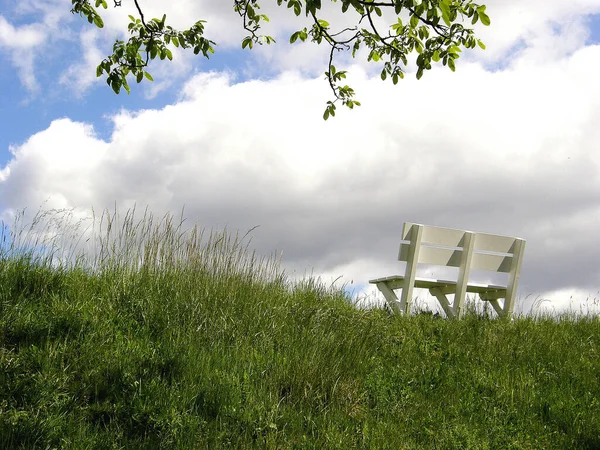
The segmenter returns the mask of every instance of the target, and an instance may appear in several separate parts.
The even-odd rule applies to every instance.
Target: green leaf
[[[141,71],[137,73],[136,78],[136,82],[139,83],[143,80],[144,76],[143,77],[143,72]]]
[[[299,36],[299,32],[294,32],[290,37],[290,43],[293,44],[297,40]]]
[[[417,27],[419,23],[419,17],[418,19],[417,15],[413,15],[410,20],[410,25],[412,28],[416,28]]]
[[[403,6],[403,4],[402,0],[395,0],[394,8],[395,10],[396,15],[399,15],[402,10]]]
[[[143,72],[143,74],[149,81],[153,81],[153,77],[147,72]]]
[[[101,63],[100,65],[98,65],[96,69],[96,73],[97,77],[100,77],[102,75],[103,71],[103,68]]]
[[[111,87],[116,94],[119,94],[121,85],[120,79],[114,77],[111,83]]]
[[[104,26],[103,20],[102,19],[99,15],[95,15],[93,19],[94,24],[99,28],[103,28]]]
[[[323,115],[323,117],[324,120],[328,120],[328,119],[330,115],[329,110],[327,107]]]
[[[478,38],[477,42],[478,46],[482,49],[484,50],[486,49],[486,45],[480,40]]]
[[[328,28],[330,25],[327,21],[320,19],[318,21],[319,25],[323,28]]]
[[[488,15],[484,12],[479,12],[479,16],[480,20],[483,25],[488,26],[491,24],[491,21]]]

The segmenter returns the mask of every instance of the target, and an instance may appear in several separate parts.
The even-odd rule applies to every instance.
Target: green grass
[[[521,317],[511,322],[493,319],[474,309],[460,322],[429,315],[391,316],[382,310],[357,310],[342,291],[325,287],[316,280],[290,282],[273,259],[260,259],[248,251],[246,240],[223,233],[203,234],[197,227],[187,231],[169,215],[157,221],[147,212],[139,221],[130,213],[122,220],[108,213],[93,219],[93,226],[79,232],[51,214],[37,215],[30,226],[15,226],[0,251],[0,448],[71,448],[75,449],[140,448],[244,448],[505,449],[600,449],[600,321],[595,317]]]

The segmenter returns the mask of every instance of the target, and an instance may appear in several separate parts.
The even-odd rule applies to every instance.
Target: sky
[[[325,122],[322,117],[326,102],[333,98],[323,74],[326,69],[327,49],[313,44],[287,44],[291,33],[307,24],[273,1],[262,0],[262,9],[271,19],[264,31],[277,39],[277,45],[241,50],[244,33],[231,1],[181,0],[168,4],[155,0],[141,0],[146,16],[166,16],[174,26],[185,27],[200,19],[206,20],[206,37],[217,42],[216,54],[209,59],[175,50],[173,62],[154,62],[149,69],[156,81],[132,86],[132,94],[115,95],[95,73],[95,66],[110,52],[115,38],[124,37],[129,14],[136,14],[131,1],[125,0],[122,7],[102,11],[106,27],[100,31],[70,12],[70,0],[0,0],[0,220],[9,223],[17,210],[45,208],[72,208],[83,213],[117,205],[119,209],[147,206],[157,214],[184,209],[188,220],[208,227],[251,232],[252,245],[260,254],[283,252],[283,266],[290,275],[314,274],[327,283],[337,280],[359,298],[378,296],[367,280],[403,272],[396,258],[404,221],[520,237],[527,240],[519,290],[518,310],[588,312],[600,304],[600,42],[600,0],[490,0],[485,3],[493,25],[475,29],[488,48],[462,52],[455,73],[437,65],[417,82],[413,63],[399,85],[381,81],[377,64],[342,56],[337,68],[343,66],[362,106],[351,111],[340,106],[335,117]],[[352,19],[340,13],[339,3],[324,2],[323,18],[340,26]],[[430,300],[424,292],[419,294],[426,305]]]

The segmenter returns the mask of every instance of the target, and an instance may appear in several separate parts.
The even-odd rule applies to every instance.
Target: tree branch
[[[134,0],[134,2],[140,16],[141,21],[145,28],[147,28],[147,26],[145,20],[144,15],[138,2],[138,0]]]

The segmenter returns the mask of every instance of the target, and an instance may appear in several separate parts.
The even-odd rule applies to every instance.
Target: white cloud
[[[310,269],[333,281],[339,274],[361,286],[368,278],[397,273],[396,251],[402,222],[409,221],[520,236],[528,240],[521,282],[521,297],[547,296],[549,292],[596,292],[600,283],[600,257],[594,244],[600,218],[600,160],[595,144],[600,140],[600,91],[593,88],[600,65],[600,46],[590,46],[541,66],[521,59],[502,71],[488,72],[476,63],[463,64],[456,75],[440,68],[420,81],[406,79],[398,86],[365,77],[357,66],[351,83],[360,94],[364,106],[351,112],[343,111],[327,123],[320,119],[329,90],[321,78],[307,79],[289,72],[274,80],[233,83],[233,78],[222,74],[198,74],[183,87],[180,101],[161,110],[125,111],[114,117],[114,131],[108,143],[96,138],[90,126],[62,118],[17,147],[0,180],[0,210],[7,211],[28,205],[36,206],[48,199],[48,207],[89,207],[148,205],[158,213],[178,210],[184,205],[189,216],[208,226],[223,226],[244,231],[259,224],[252,241],[262,253],[282,249],[287,267],[301,274]]]
[[[114,131],[107,143],[97,138],[91,125],[60,118],[13,150],[13,158],[0,172],[0,217],[25,206],[34,208],[47,200],[47,207],[100,208],[118,203],[122,207],[149,205],[156,213],[179,210],[184,203],[189,216],[208,226],[226,226],[244,231],[260,224],[252,241],[262,253],[283,249],[287,268],[300,274],[312,268],[327,281],[342,275],[361,289],[369,278],[397,273],[396,251],[402,222],[409,221],[520,236],[528,239],[520,293],[526,309],[536,299],[552,298],[551,308],[590,300],[600,285],[600,260],[594,240],[600,221],[600,157],[595,146],[600,139],[600,91],[595,87],[600,66],[600,46],[583,47],[587,33],[583,14],[600,11],[599,1],[538,1],[524,9],[520,1],[487,1],[494,26],[480,31],[489,51],[468,53],[455,74],[437,68],[418,82],[411,76],[395,87],[368,77],[360,66],[350,68],[350,82],[364,106],[351,112],[342,110],[327,123],[320,118],[331,93],[319,73],[324,70],[322,48],[280,45],[257,52],[256,72],[287,70],[274,80],[235,83],[236,74],[198,73],[181,87],[179,101],[161,110],[124,111],[114,117]],[[63,74],[62,81],[86,89],[95,80],[95,66],[104,54],[103,46],[126,28],[128,7],[105,11],[106,30],[85,27],[60,39],[79,36],[83,57]],[[167,14],[175,26],[187,26],[198,18],[208,19],[207,36],[226,48],[240,45],[240,23],[228,2],[182,1],[173,4]],[[17,45],[26,45],[30,56],[20,61],[25,85],[35,86],[34,57],[48,31],[46,18],[33,25],[13,26],[0,15],[0,45],[16,53]],[[192,70],[191,56],[176,55],[177,64],[158,65],[151,70],[157,81],[148,87],[147,96],[151,97]],[[264,6],[272,21],[272,32],[281,42],[299,23],[290,11]],[[144,6],[148,17],[162,14],[163,3],[149,0]],[[23,2],[24,7],[33,8],[37,2]],[[11,38],[21,32],[21,44]]]
[[[15,27],[7,21],[4,17],[0,15],[0,49],[7,51],[13,64],[18,70],[22,84],[30,91],[35,92],[39,87],[34,74],[34,55],[35,49],[41,45],[46,37],[44,30],[39,25],[24,25],[19,27]]]
[[[39,26],[33,25],[24,25],[20,27],[14,27],[2,16],[0,16],[0,44],[4,47],[17,50],[25,51],[30,50],[42,43],[45,37],[45,33],[41,30]]]
[[[80,47],[83,53],[81,59],[77,62],[69,65],[61,75],[59,79],[60,84],[66,86],[79,97],[85,93],[91,85],[100,80],[96,75],[96,68],[106,55],[102,54],[98,46],[99,32],[96,28],[83,31],[80,35]]]
[[[517,0],[489,0],[481,3],[487,4],[487,12],[491,19],[492,23],[490,27],[477,26],[477,33],[486,44],[488,49],[484,52],[475,52],[476,57],[492,63],[497,63],[510,58],[517,52],[527,47],[547,47],[548,39],[552,42],[552,46],[559,45],[557,49],[545,48],[555,53],[561,48],[567,48],[570,52],[574,49],[571,41],[574,36],[579,37],[582,32],[581,21],[587,15],[600,13],[600,0],[573,0],[566,2],[559,0],[531,0],[524,2]],[[585,43],[581,41],[576,43],[575,48]],[[570,27],[577,28],[575,33]]]

